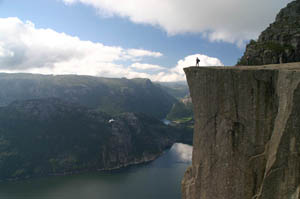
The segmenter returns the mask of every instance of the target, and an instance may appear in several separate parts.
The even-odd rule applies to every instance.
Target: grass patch
[[[179,123],[186,123],[191,121],[194,119],[191,117],[183,117],[185,118],[181,118],[174,120],[174,122]]]

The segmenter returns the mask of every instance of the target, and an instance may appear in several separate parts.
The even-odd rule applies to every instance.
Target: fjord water
[[[181,180],[187,167],[191,164],[192,146],[176,143],[172,147],[156,160],[150,163],[142,165],[134,166],[116,171],[108,172],[93,172],[69,176],[58,176],[48,177],[26,180],[15,182],[10,182],[0,183],[0,199],[88,199],[173,199],[180,199],[181,195],[180,190]]]

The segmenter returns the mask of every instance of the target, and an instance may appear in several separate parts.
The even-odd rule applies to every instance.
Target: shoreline
[[[154,155],[153,154],[150,158],[144,157],[139,160],[132,161],[125,164],[121,164],[118,166],[113,167],[109,168],[92,168],[88,169],[76,170],[70,172],[58,173],[51,173],[43,175],[33,176],[28,176],[21,178],[9,178],[1,180],[0,179],[0,183],[10,182],[27,181],[25,180],[36,179],[45,177],[64,176],[68,176],[86,173],[91,172],[99,172],[106,173],[116,171],[120,171],[124,169],[127,169],[131,167],[146,164],[148,164],[152,162],[158,158],[162,155],[167,151],[171,149],[171,148],[175,143],[171,144],[173,145],[167,147],[162,151],[158,154]]]

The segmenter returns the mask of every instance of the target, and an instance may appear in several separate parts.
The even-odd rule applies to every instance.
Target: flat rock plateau
[[[194,109],[195,126],[194,133],[192,166],[186,172],[182,184],[182,199],[214,199],[300,199],[300,82],[300,63],[283,64],[256,66],[222,67],[190,67],[184,69],[187,77]]]

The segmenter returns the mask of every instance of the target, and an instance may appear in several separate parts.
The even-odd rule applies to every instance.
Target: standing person
[[[199,66],[200,60],[197,56],[196,61],[196,66]]]
[[[283,53],[280,54],[279,63],[282,64],[284,59],[283,54]]]
[[[250,57],[248,56],[246,57],[247,63],[247,65],[249,65],[249,61]]]

